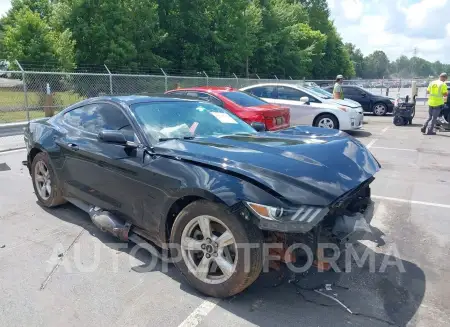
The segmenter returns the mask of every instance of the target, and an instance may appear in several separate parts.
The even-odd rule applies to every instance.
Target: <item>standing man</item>
[[[427,89],[427,93],[429,96],[428,100],[429,108],[429,116],[427,120],[421,129],[421,133],[425,133],[428,135],[436,135],[434,130],[438,116],[439,117],[440,113],[444,106],[444,97],[448,97],[448,89],[446,83],[445,83],[448,77],[446,73],[441,73],[438,80],[432,81],[429,85]]]
[[[336,99],[344,99],[343,88],[342,89],[343,76],[341,75],[337,75],[336,80],[334,85],[333,94],[333,98]]]

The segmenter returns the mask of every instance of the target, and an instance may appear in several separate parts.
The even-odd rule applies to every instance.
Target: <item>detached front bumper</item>
[[[333,237],[336,241],[337,245],[344,249],[345,244],[352,244],[359,240],[371,239],[372,234],[372,230],[370,224],[374,214],[374,204],[371,200],[364,213],[357,213],[350,215],[346,215],[338,216],[333,227],[332,232]]]

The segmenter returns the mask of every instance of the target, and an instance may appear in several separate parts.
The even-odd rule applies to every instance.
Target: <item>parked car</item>
[[[295,127],[275,132],[259,132],[228,111],[204,101],[141,96],[91,98],[73,105],[53,117],[32,121],[26,126],[24,135],[27,152],[26,164],[31,175],[33,187],[39,203],[46,207],[55,207],[68,201],[87,212],[95,225],[124,241],[130,240],[142,244],[149,242],[171,251],[174,263],[194,287],[209,296],[226,297],[239,293],[255,281],[263,268],[263,243],[269,244],[275,235],[284,246],[291,246],[296,239],[304,237],[304,244],[316,249],[318,242],[332,242],[343,247],[361,237],[361,231],[369,231],[373,210],[369,186],[380,166],[368,149],[357,140],[343,132],[309,127]],[[245,243],[253,246],[245,249]]]
[[[350,99],[356,101],[361,104],[362,107],[365,112],[371,112],[378,116],[386,115],[386,113],[392,113],[394,106],[395,98],[380,95],[376,95],[362,88],[353,86],[347,86],[343,85],[343,90],[345,99]],[[328,87],[324,89],[333,93],[333,88]]]
[[[190,97],[207,101],[226,109],[233,113],[249,124],[256,122],[265,124],[266,130],[279,130],[290,126],[290,111],[288,107],[269,103],[263,100],[245,93],[233,88],[226,87],[205,86],[201,87],[177,89],[166,92],[167,95],[175,96]]]
[[[330,92],[320,87],[316,86],[308,86],[307,88],[317,93],[319,93],[328,97],[331,98],[333,97],[333,94]],[[357,107],[361,107],[361,104],[353,100],[349,99],[345,99],[345,101],[352,104]]]
[[[315,92],[308,88],[296,85],[272,83],[254,85],[242,88],[241,90],[259,97],[268,102],[279,105],[288,106],[291,110],[291,125],[310,125],[325,128],[345,130],[351,130],[360,129],[363,125],[363,110],[359,104],[351,103],[344,100],[333,100],[330,96]]]

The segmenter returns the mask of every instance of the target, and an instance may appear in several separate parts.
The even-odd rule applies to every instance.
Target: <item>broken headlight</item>
[[[277,207],[268,206],[260,204],[249,202],[245,202],[250,209],[255,214],[260,218],[276,221],[293,222],[302,222],[309,223],[315,220],[320,220],[329,212],[328,208],[323,207],[303,205],[298,208],[292,209]]]

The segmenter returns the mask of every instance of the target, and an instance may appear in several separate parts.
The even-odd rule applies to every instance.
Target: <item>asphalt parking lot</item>
[[[426,116],[426,108],[420,107],[412,126],[397,127],[393,125],[391,116],[381,117],[366,116],[364,129],[351,134],[369,147],[383,167],[372,184],[372,193],[376,206],[372,223],[381,236],[378,245],[371,241],[364,241],[361,247],[374,257],[377,269],[372,273],[366,266],[356,267],[349,272],[307,276],[299,283],[307,289],[325,282],[333,282],[332,291],[355,314],[351,314],[335,302],[303,288],[299,289],[286,281],[281,284],[278,272],[264,275],[242,294],[226,300],[207,299],[189,286],[173,266],[159,263],[152,269],[142,269],[155,261],[148,253],[125,244],[119,244],[111,237],[101,232],[91,224],[88,215],[68,204],[50,211],[37,205],[28,171],[20,164],[25,158],[25,150],[0,153],[0,326],[191,326],[389,326],[448,326],[450,319],[450,287],[446,279],[450,270],[449,256],[450,222],[448,212],[450,208],[450,134],[440,133],[436,136],[423,136],[418,129]],[[381,271],[387,253],[389,260],[396,263]],[[398,266],[404,267],[404,272],[399,271]]]

